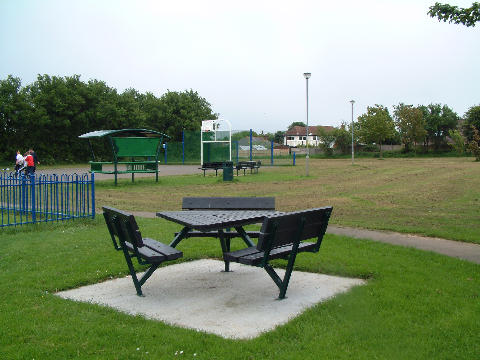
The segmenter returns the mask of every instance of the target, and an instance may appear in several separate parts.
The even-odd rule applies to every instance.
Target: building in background
[[[302,126],[294,126],[289,130],[285,133],[284,140],[284,144],[291,147],[306,146],[307,140],[310,147],[317,147],[320,143],[317,133],[319,128],[323,128],[327,132],[335,130],[333,126],[309,126],[308,129],[309,133],[307,139],[306,132],[306,127]]]

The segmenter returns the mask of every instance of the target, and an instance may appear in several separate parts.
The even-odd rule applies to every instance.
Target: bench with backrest
[[[255,266],[264,268],[280,290],[279,299],[284,299],[297,254],[301,252],[318,252],[324,235],[326,231],[329,219],[332,211],[332,207],[324,207],[268,217],[263,222],[257,245],[236,251],[224,253],[224,262],[235,262],[247,265]],[[276,259],[287,259],[288,261],[283,280],[278,275],[270,264],[270,261]],[[317,238],[317,242],[306,242],[302,241],[313,238]]]
[[[258,170],[261,165],[261,162],[259,161],[239,161],[236,165],[235,167],[237,172],[237,177],[238,175],[239,170],[243,170],[245,176],[246,173],[246,170],[249,169],[252,174],[255,170],[255,172],[258,173]]]
[[[141,287],[157,268],[163,262],[177,259],[183,256],[182,252],[176,249],[155,240],[148,238],[143,238],[133,215],[124,212],[110,207],[103,207],[103,214],[114,246],[117,251],[122,250],[138,296],[142,296],[142,292]],[[142,265],[149,264],[150,266],[141,279],[138,279],[133,265],[132,258],[136,258],[138,263]]]
[[[225,162],[207,162],[203,163],[201,168],[198,168],[203,171],[204,177],[207,170],[215,170],[216,176],[218,175],[218,170],[224,169],[222,168],[225,166],[229,166],[229,165],[233,166],[233,163],[229,161]]]
[[[182,210],[262,210],[275,210],[275,197],[185,197],[182,201]],[[218,231],[209,231],[205,232],[195,231],[191,231],[185,235],[186,238],[193,237],[219,237]],[[241,236],[237,231],[223,232],[224,237],[228,239]],[[259,238],[259,231],[246,231],[247,235],[252,238]]]

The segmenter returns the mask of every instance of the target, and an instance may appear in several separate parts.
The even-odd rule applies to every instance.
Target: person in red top
[[[33,175],[35,167],[34,166],[34,160],[32,155],[31,152],[27,152],[25,155],[25,161],[27,165],[27,175]]]

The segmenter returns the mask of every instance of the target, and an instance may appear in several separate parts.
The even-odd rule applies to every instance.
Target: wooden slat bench
[[[185,197],[182,201],[182,210],[270,210],[275,211],[275,197]],[[196,231],[191,231],[185,235],[185,238],[194,237],[219,237],[218,231],[210,231],[206,232]],[[236,231],[223,232],[223,234],[227,240],[240,236],[240,234]],[[246,234],[251,238],[259,238],[259,231],[246,231]]]
[[[252,174],[254,170],[257,174],[258,172],[258,170],[261,165],[261,162],[259,161],[239,161],[236,165],[235,167],[237,172],[237,177],[238,175],[239,170],[243,170],[244,171],[244,175],[246,174],[246,170],[249,169]]]
[[[126,260],[128,268],[133,280],[137,295],[142,296],[142,292],[141,287],[157,268],[163,262],[177,259],[183,256],[182,252],[174,248],[152,239],[148,238],[143,238],[133,215],[124,212],[110,207],[103,207],[103,213],[113,244],[115,249],[119,251],[122,250]],[[140,280],[138,280],[131,258],[137,257],[138,263],[142,265],[149,264],[151,265]]]
[[[266,218],[263,223],[257,245],[236,251],[224,253],[224,262],[235,262],[247,265],[255,266],[264,268],[280,290],[279,299],[285,298],[286,292],[297,254],[301,252],[318,252],[324,235],[327,228],[329,219],[332,211],[332,207],[325,207],[323,208],[313,209],[279,215]],[[288,263],[286,269],[284,278],[282,280],[269,263],[272,259],[288,259]],[[317,242],[303,242],[303,240],[317,238]]]

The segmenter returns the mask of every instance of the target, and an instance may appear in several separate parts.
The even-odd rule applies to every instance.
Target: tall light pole
[[[352,106],[352,119],[351,123],[352,139],[351,149],[352,153],[352,166],[354,163],[354,131],[353,114],[353,106],[355,102],[354,100],[350,100],[350,102]]]
[[[308,129],[309,110],[308,93],[308,81],[311,76],[311,73],[305,73],[303,74],[306,80],[306,147],[307,151],[306,158],[306,175],[308,178],[309,174],[309,156],[308,137],[309,132]]]

